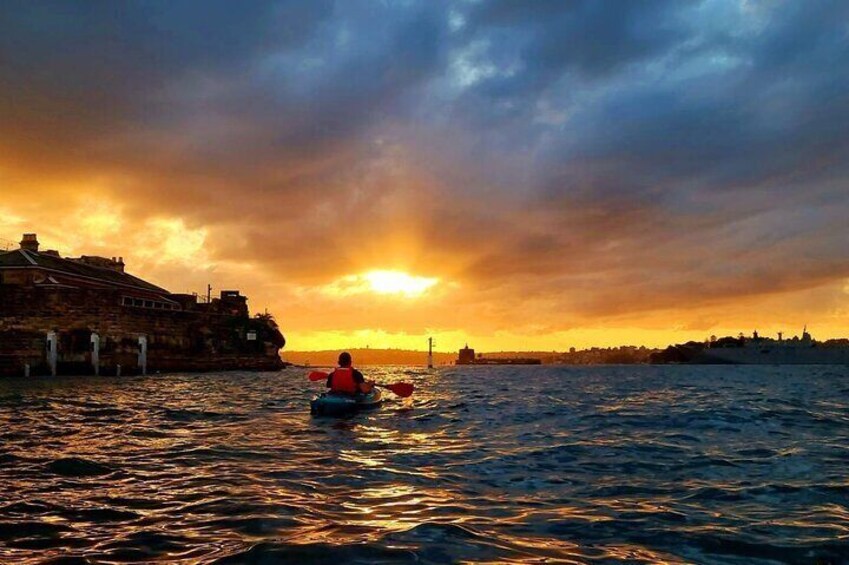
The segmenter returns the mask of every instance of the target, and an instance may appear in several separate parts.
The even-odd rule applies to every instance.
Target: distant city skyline
[[[293,351],[358,347],[424,349],[432,335],[439,351],[456,351],[467,342],[480,351],[546,351],[629,345],[656,347],[716,335],[800,335],[805,324],[817,340],[849,336],[849,38],[849,2],[690,1],[686,2],[504,1],[324,2],[36,2],[7,0],[0,7],[0,250],[16,246],[23,233],[37,233],[42,246],[68,256],[124,257],[127,271],[177,293],[242,288],[253,311],[274,313]]]

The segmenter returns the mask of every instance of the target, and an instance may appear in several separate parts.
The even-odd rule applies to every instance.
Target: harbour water
[[[0,563],[269,563],[286,562],[397,563],[501,562],[849,563],[849,367],[624,366],[620,367],[540,367],[455,367],[435,370],[384,368],[364,371],[384,382],[412,381],[418,388],[412,400],[394,400],[378,410],[343,419],[311,418],[307,400],[321,385],[307,382],[304,371],[258,374],[163,375],[125,378],[6,379],[0,385]]]

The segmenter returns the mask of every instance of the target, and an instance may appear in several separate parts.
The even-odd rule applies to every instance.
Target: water
[[[77,378],[0,380],[0,563],[266,563],[289,562],[384,563],[512,562],[849,563],[849,368],[837,367],[669,367],[524,367],[453,368],[434,371],[391,369],[366,371],[384,381],[410,380],[419,386],[412,402],[394,401],[376,411],[341,420],[310,418],[307,399],[320,385],[307,382],[303,371],[268,374],[171,375],[142,378]]]

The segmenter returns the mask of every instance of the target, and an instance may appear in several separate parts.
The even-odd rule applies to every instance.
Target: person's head
[[[352,363],[352,358],[350,353],[346,352],[342,352],[339,356],[338,361],[339,366],[344,368],[345,367],[350,367]]]

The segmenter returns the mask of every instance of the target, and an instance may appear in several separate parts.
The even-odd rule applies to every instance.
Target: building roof
[[[33,266],[33,262],[27,259],[26,255],[20,250],[13,250],[15,251],[0,252],[0,268],[9,267],[28,267]]]
[[[127,287],[166,295],[170,294],[167,290],[147,282],[130,274],[107,268],[99,267],[49,254],[39,253],[22,249],[6,252],[0,252],[0,269],[13,268],[17,269],[24,268],[40,269],[77,278],[81,277],[112,286]]]

